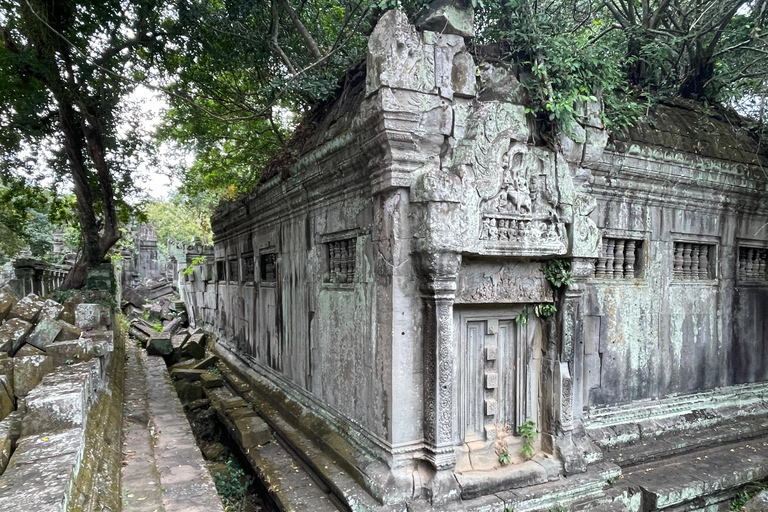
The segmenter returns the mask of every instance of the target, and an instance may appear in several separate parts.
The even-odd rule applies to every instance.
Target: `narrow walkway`
[[[129,342],[126,348],[126,395],[123,450],[124,458],[121,481],[123,511],[152,512],[211,512],[224,511],[210,474],[207,469],[162,358],[150,356]]]

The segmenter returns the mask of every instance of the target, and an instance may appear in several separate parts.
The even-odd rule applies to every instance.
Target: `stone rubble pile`
[[[109,356],[114,349],[111,315],[106,307],[98,304],[83,304],[68,300],[63,304],[31,294],[20,299],[8,286],[0,288],[0,417],[0,510],[58,510],[75,496],[72,490],[83,465],[88,413],[105,385]]]
[[[122,306],[123,312],[130,316],[145,315],[147,311],[151,311],[152,319],[160,319],[160,313],[172,300],[175,294],[173,284],[164,277],[153,277],[144,279],[141,283],[133,287],[127,287],[123,290],[122,297],[123,301]]]

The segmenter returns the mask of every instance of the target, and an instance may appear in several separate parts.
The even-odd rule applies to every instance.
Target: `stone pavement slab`
[[[163,491],[163,507],[166,512],[210,512],[223,511],[223,507],[212,478],[208,471],[170,377],[164,361],[161,357],[153,357],[141,352],[142,364],[145,370],[150,424],[154,431],[154,446],[155,462]]]

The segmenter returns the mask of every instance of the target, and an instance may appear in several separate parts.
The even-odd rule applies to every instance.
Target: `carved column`
[[[423,280],[424,302],[423,357],[424,377],[424,409],[423,428],[428,460],[439,470],[452,468],[455,464],[453,423],[454,419],[454,373],[455,355],[453,325],[453,308],[456,290],[456,281],[462,256],[454,252],[438,251],[434,253],[420,253],[419,258]]]

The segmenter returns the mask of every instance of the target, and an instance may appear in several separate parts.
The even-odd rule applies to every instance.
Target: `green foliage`
[[[574,282],[570,268],[570,262],[566,260],[556,259],[552,259],[542,263],[541,269],[544,276],[553,286],[554,288],[558,289],[564,286],[571,286]]]
[[[246,497],[247,491],[251,481],[252,477],[246,475],[236,458],[231,457],[226,461],[227,471],[223,474],[218,472],[213,475],[215,484],[218,492],[221,497],[226,510],[238,510],[241,503]]]
[[[556,506],[549,509],[549,512],[568,512],[566,508],[560,505],[556,505]]]
[[[751,482],[746,485],[741,492],[736,495],[732,501],[728,512],[739,512],[749,500],[762,491],[768,490],[768,486],[762,483],[756,482]]]
[[[509,452],[506,450],[499,455],[499,462],[504,466],[509,464],[510,460],[510,456]]]
[[[210,218],[214,205],[215,198],[210,195],[190,197],[175,193],[168,201],[155,200],[145,203],[144,208],[147,222],[151,223],[153,228],[158,233],[159,247],[160,251],[167,255],[167,248],[165,241],[172,238],[189,242],[195,237],[200,237],[204,244],[210,243],[211,239]]]
[[[519,325],[523,326],[527,324],[528,316],[529,318],[529,314],[526,310],[514,318],[515,322]]]
[[[525,440],[521,449],[521,454],[525,459],[529,459],[533,454],[533,440],[536,435],[536,426],[535,422],[528,420],[520,426],[520,434],[523,438]]]
[[[534,307],[534,311],[537,317],[545,318],[550,316],[556,313],[557,309],[554,304],[540,303],[542,304],[538,304]]]
[[[203,264],[206,260],[206,256],[202,256],[197,258],[193,258],[193,259],[189,267],[186,268],[182,273],[185,275],[190,275],[194,272],[194,268],[199,265]]]
[[[163,330],[163,326],[161,322],[159,321],[155,321],[152,325],[151,327],[156,331],[158,332],[162,332]]]

